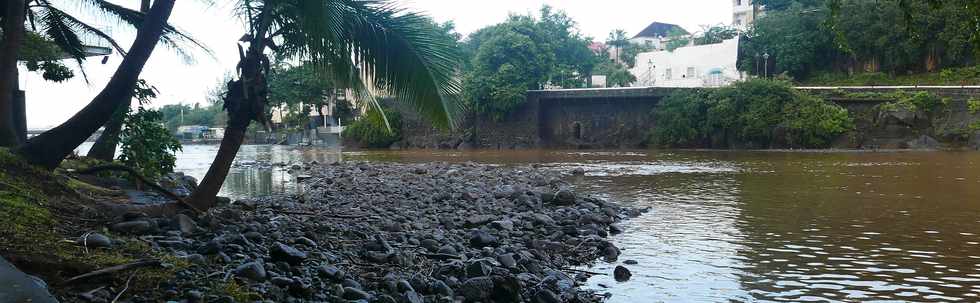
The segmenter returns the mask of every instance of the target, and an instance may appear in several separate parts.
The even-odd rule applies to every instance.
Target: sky
[[[580,32],[603,42],[609,32],[616,29],[622,29],[632,36],[654,21],[677,24],[692,32],[698,31],[702,26],[731,23],[732,1],[728,0],[512,0],[479,1],[475,0],[402,0],[396,2],[410,10],[424,12],[439,22],[452,21],[464,36],[483,27],[504,21],[510,13],[536,13],[544,4],[564,11],[577,22]],[[244,24],[232,14],[227,0],[214,0],[214,5],[206,6],[197,1],[178,1],[169,21],[202,42],[212,51],[213,56],[197,51],[193,62],[187,62],[162,45],[157,47],[140,77],[160,90],[159,97],[149,106],[158,107],[168,104],[206,104],[207,94],[233,71],[238,58],[236,42],[244,32]],[[32,129],[46,129],[60,124],[82,108],[102,89],[122,59],[118,54],[113,54],[104,65],[101,58],[92,58],[83,64],[87,78],[77,71],[74,79],[58,84],[44,81],[38,73],[31,73],[21,68],[21,88],[27,91],[27,107],[28,127]],[[124,47],[128,47],[135,35],[132,31],[113,29],[112,34]],[[139,5],[137,0],[120,0],[112,2],[132,7]],[[105,27],[114,28],[103,20],[88,19]],[[65,62],[70,66],[78,66],[73,62]],[[75,0],[62,0],[57,2],[70,2]]]

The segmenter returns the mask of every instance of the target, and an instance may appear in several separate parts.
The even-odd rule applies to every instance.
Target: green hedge
[[[401,115],[397,112],[386,109],[384,111],[391,128],[390,131],[384,126],[383,120],[375,113],[370,113],[352,123],[345,128],[342,134],[346,140],[351,140],[358,143],[361,147],[370,148],[388,148],[394,143],[401,140]]]
[[[833,139],[854,128],[852,119],[844,108],[795,89],[786,81],[751,80],[720,89],[680,90],[665,98],[657,107],[654,113],[658,125],[651,134],[651,144],[662,147],[699,147],[726,148],[730,147],[767,148],[777,145],[785,145],[789,147],[817,148],[828,146]]]

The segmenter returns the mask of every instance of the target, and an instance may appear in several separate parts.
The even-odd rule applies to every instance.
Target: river
[[[825,301],[980,301],[980,152],[740,152],[718,151],[505,151],[454,152],[450,151],[346,152],[278,146],[244,146],[222,194],[235,198],[292,190],[295,186],[288,172],[251,163],[332,162],[342,159],[405,162],[432,161],[473,161],[498,164],[537,163],[556,169],[584,168],[586,176],[572,180],[575,186],[610,200],[631,206],[652,208],[648,214],[624,223],[627,233],[611,238],[624,252],[617,264],[599,263],[587,270],[607,273],[627,259],[639,262],[628,266],[634,274],[630,282],[618,283],[609,276],[595,276],[586,283],[589,288],[612,295],[608,302]],[[201,179],[218,147],[189,145],[178,156],[178,169]]]

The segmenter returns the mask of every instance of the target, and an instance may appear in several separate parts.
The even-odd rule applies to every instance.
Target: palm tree
[[[58,166],[62,160],[90,136],[109,121],[117,109],[127,103],[131,98],[133,89],[144,66],[150,55],[158,43],[164,44],[186,56],[181,45],[188,43],[203,48],[200,44],[167,23],[176,0],[155,0],[146,13],[133,10],[102,0],[82,0],[84,4],[107,17],[138,28],[136,39],[127,53],[107,35],[96,29],[87,25],[54,6],[47,0],[32,0],[31,12],[38,11],[36,20],[51,20],[43,22],[42,30],[71,55],[74,50],[81,50],[82,45],[76,32],[81,32],[97,36],[110,41],[117,50],[125,54],[124,59],[104,89],[83,109],[66,122],[51,130],[40,135],[17,147],[15,151],[30,163],[52,169]]]
[[[329,75],[341,86],[351,89],[359,100],[380,108],[371,92],[381,92],[410,103],[437,126],[452,127],[458,107],[457,98],[460,88],[456,73],[460,58],[454,42],[441,40],[434,28],[428,25],[425,17],[399,8],[389,1],[379,0],[239,0],[236,4],[237,12],[246,19],[249,29],[239,44],[240,60],[237,67],[238,79],[228,82],[224,105],[229,115],[229,122],[215,160],[197,190],[193,193],[188,202],[194,209],[205,210],[214,205],[215,198],[244,139],[246,128],[254,120],[264,124],[267,95],[266,77],[271,69],[267,51],[279,58],[309,60],[323,76]]]

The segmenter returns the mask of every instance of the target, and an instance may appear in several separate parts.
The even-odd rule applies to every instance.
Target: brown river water
[[[623,224],[628,232],[611,238],[623,251],[619,264],[600,263],[586,270],[608,274],[625,260],[636,260],[638,265],[627,265],[634,277],[626,283],[615,282],[611,276],[595,276],[586,283],[590,289],[611,294],[609,302],[712,302],[807,301],[830,302],[980,301],[980,152],[746,152],[712,151],[487,151],[477,152],[421,151],[344,152],[276,146],[245,146],[239,156],[239,162],[222,191],[227,196],[242,197],[294,190],[295,185],[287,171],[253,163],[355,160],[403,162],[440,161],[472,161],[495,164],[538,163],[557,170],[585,169],[586,175],[571,181],[579,188],[620,204],[651,208],[651,212]],[[218,147],[214,146],[187,146],[178,157],[178,168],[200,179]]]

